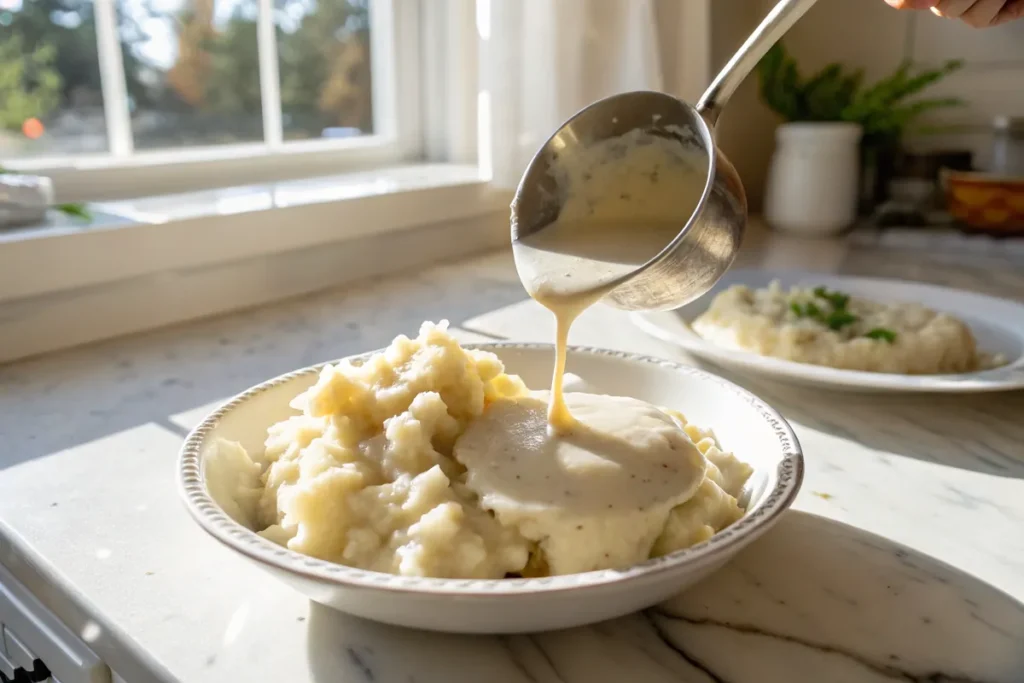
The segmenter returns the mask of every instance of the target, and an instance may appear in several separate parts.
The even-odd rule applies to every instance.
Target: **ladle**
[[[744,188],[736,170],[716,146],[713,131],[724,106],[740,84],[773,45],[815,4],[816,0],[781,0],[727,63],[694,107],[665,93],[641,91],[615,95],[589,105],[565,122],[535,155],[522,177],[511,206],[511,229],[513,242],[545,228],[557,220],[567,188],[559,188],[557,179],[568,175],[558,166],[573,162],[573,150],[623,135],[639,128],[645,133],[678,141],[684,155],[707,167],[705,186],[699,204],[675,237],[655,257],[620,278],[603,300],[625,310],[665,310],[682,306],[707,292],[730,266],[738,250],[747,219],[747,203]]]

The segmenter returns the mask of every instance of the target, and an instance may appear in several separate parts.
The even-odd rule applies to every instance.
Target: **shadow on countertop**
[[[397,334],[415,335],[423,321],[449,320],[453,326],[481,313],[527,298],[517,280],[487,276],[480,268],[464,270],[460,264],[446,264],[405,276],[363,282],[249,310],[62,351],[0,367],[0,470],[151,422],[182,436],[185,430],[171,420],[172,416],[227,398],[255,384],[294,369],[386,346]]]
[[[777,525],[725,567],[679,597],[649,611],[589,627],[535,635],[465,636],[415,631],[366,621],[311,603],[307,651],[312,679],[321,683],[349,681],[414,681],[418,683],[451,683],[455,681],[603,683],[673,681],[701,681],[739,683],[860,680],[1017,682],[1024,669],[1024,604],[943,563],[875,535],[811,514],[789,511]]]

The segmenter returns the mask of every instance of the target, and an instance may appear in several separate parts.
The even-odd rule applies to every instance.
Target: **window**
[[[0,155],[2,159],[45,156],[58,156],[106,152],[110,149],[103,117],[104,105],[97,48],[95,16],[92,2],[88,0],[66,5],[58,2],[38,2],[31,0],[0,0]]]
[[[69,199],[115,198],[149,193],[146,188],[174,191],[293,177],[287,167],[307,164],[309,172],[332,172],[346,160],[396,161],[416,156],[417,74],[397,72],[418,68],[416,31],[401,26],[415,20],[418,3],[401,0],[0,0],[0,164],[51,175],[62,193],[76,172],[90,172],[91,195]],[[114,192],[96,186],[110,171],[124,187]],[[324,168],[296,157],[318,153],[331,162]]]

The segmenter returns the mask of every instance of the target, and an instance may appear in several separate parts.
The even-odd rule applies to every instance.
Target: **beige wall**
[[[887,75],[904,59],[933,64],[952,58],[965,58],[967,66],[929,94],[937,96],[955,95],[970,101],[967,107],[943,114],[937,122],[956,126],[955,132],[910,139],[914,147],[969,146],[983,158],[988,143],[987,124],[997,114],[1024,115],[1024,20],[993,29],[978,30],[924,13],[901,13],[890,9],[880,0],[821,0],[786,38],[787,46],[807,72],[834,61],[865,68],[869,80]],[[742,174],[754,209],[760,206],[766,168],[772,152],[775,117],[759,102],[753,75],[735,96],[722,120],[719,132],[721,146]],[[712,68],[717,71],[772,5],[774,0],[712,0]]]
[[[776,119],[758,99],[756,78],[752,76],[737,90],[719,121],[717,133],[720,148],[733,163],[743,179],[751,209],[757,211],[761,204],[766,166],[772,150],[772,132]],[[712,7],[711,24],[712,28],[711,71],[716,73],[762,18],[763,12],[760,0],[711,0]]]

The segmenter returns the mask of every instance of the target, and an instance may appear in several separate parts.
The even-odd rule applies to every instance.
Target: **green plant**
[[[924,113],[938,109],[962,105],[959,98],[914,98],[921,92],[963,66],[962,60],[951,60],[934,69],[914,69],[909,62],[902,63],[891,75],[865,87],[863,69],[849,70],[837,63],[830,64],[806,80],[802,77],[795,61],[780,42],[770,49],[757,67],[761,96],[769,107],[787,121],[846,121],[860,124],[864,128],[864,145],[898,139]]]
[[[55,67],[57,52],[54,44],[42,43],[28,51],[22,36],[16,34],[0,39],[0,129],[19,130],[25,120],[35,117],[43,117],[56,108],[60,101],[62,79]]]

